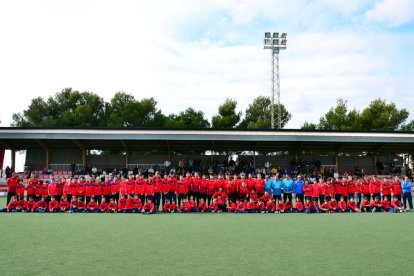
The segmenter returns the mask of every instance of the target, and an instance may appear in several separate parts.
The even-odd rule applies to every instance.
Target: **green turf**
[[[389,274],[412,275],[414,268],[412,253],[414,244],[414,214],[327,214],[315,215],[293,214],[165,214],[147,216],[127,214],[19,214],[1,213],[0,217],[1,237],[0,266],[2,275],[41,274],[87,274],[168,275],[246,275],[259,274],[274,275],[279,274],[316,275],[382,275]]]

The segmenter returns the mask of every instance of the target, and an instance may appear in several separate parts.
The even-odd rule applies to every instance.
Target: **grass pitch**
[[[50,275],[89,274],[164,275],[277,275],[295,274],[300,275],[352,275],[389,274],[412,275],[414,270],[412,253],[414,244],[414,212],[399,214],[322,214],[318,215],[290,214],[163,214],[152,215],[118,214],[40,214],[0,213],[1,240],[0,265],[2,275]]]

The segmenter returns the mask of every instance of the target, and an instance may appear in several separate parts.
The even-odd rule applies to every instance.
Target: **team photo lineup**
[[[44,180],[37,179],[33,172],[25,182],[14,173],[7,181],[7,205],[0,212],[107,213],[132,213],[153,214],[158,212],[169,213],[189,213],[193,212],[210,213],[307,213],[374,212],[404,212],[413,209],[411,190],[412,182],[407,176],[401,179],[397,176],[380,178],[373,176],[358,177],[350,175],[334,178],[308,178],[298,175],[293,178],[288,174],[279,175],[245,174],[220,174],[200,175],[196,172],[177,175],[171,173],[162,175],[157,171],[145,178],[143,174],[127,175],[110,173],[105,176],[82,175],[78,177],[56,178],[51,174]]]

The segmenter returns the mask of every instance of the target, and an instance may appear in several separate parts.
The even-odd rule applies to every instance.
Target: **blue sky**
[[[256,96],[270,94],[270,52],[263,50],[263,36],[266,31],[288,32],[288,49],[281,53],[281,99],[293,116],[286,128],[299,128],[305,121],[316,122],[341,97],[347,100],[349,107],[361,109],[378,97],[397,103],[398,107],[412,108],[409,100],[414,88],[413,74],[414,48],[414,0],[316,0],[268,1],[264,0],[192,1],[186,0],[122,1],[11,1],[1,0],[0,5],[0,31],[2,39],[0,46],[0,89],[4,102],[14,102],[4,106],[0,111],[1,126],[9,126],[12,114],[26,108],[35,96],[48,97],[68,86],[83,91],[93,91],[108,100],[118,91],[127,91],[138,98],[155,97],[164,113],[177,113],[190,106],[203,111],[209,119],[217,112],[217,107],[228,97],[237,99],[239,110],[244,111]],[[414,119],[413,111],[409,118]]]

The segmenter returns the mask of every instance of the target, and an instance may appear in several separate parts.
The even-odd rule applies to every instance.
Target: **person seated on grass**
[[[86,212],[89,213],[97,213],[99,209],[99,206],[97,202],[96,202],[94,197],[92,196],[90,199],[90,200],[87,205]]]
[[[126,203],[126,199],[124,195],[122,194],[121,194],[118,200],[118,204],[117,209],[118,207],[118,213],[123,213],[125,209]]]
[[[36,207],[36,200],[35,202],[33,196],[29,196],[27,203],[27,211],[30,212],[34,212]]]
[[[304,204],[305,212],[306,214],[310,214],[312,213],[313,205],[310,199],[310,197],[307,197],[305,202]]]
[[[370,212],[371,210],[370,201],[369,203],[368,197],[364,197],[364,199],[361,204],[361,212]]]
[[[370,204],[371,208],[371,212],[381,212],[383,211],[381,203],[378,196],[376,196],[372,202]]]
[[[238,200],[235,201],[237,202],[231,201],[230,201],[228,209],[229,214],[230,213],[234,213],[237,207],[237,204]]]
[[[219,195],[217,198],[218,212],[226,212],[227,210],[227,204],[226,204],[224,199]]]
[[[320,212],[323,213],[329,213],[330,209],[329,211],[329,202],[327,198],[325,198],[323,203],[321,204],[320,208]]]
[[[27,201],[23,199],[25,198],[22,196],[21,196],[18,201],[18,203],[16,209],[17,212],[27,212]]]
[[[329,212],[331,213],[338,212],[338,206],[336,201],[334,197],[332,197],[330,202],[329,203]]]
[[[314,198],[312,199],[312,203],[313,205],[312,210],[316,212],[315,213],[319,214],[320,212],[320,207],[318,203],[318,198]]]
[[[125,207],[123,211],[123,213],[132,213],[133,211],[133,197],[130,193],[128,196],[127,194],[127,198],[125,202]]]
[[[250,198],[249,202],[248,202],[246,207],[245,209],[245,213],[255,213],[257,212],[256,208],[256,204],[253,198]]]
[[[292,202],[288,199],[285,204],[285,213],[292,213],[293,211],[293,206]]]
[[[85,212],[86,208],[86,203],[84,202],[82,197],[78,197],[77,207],[77,211],[76,212],[80,213]]]
[[[255,190],[256,189],[252,189],[250,193],[249,194],[249,199],[251,199],[255,202],[259,201],[258,200],[258,195]]]
[[[103,213],[107,212],[109,204],[106,200],[105,196],[104,198],[103,196],[100,204],[99,207],[99,212]]]
[[[234,213],[244,213],[246,204],[248,204],[244,201],[240,201],[239,200],[235,201],[239,203],[237,203],[237,206]]]
[[[355,202],[353,197],[350,197],[349,201],[348,201],[347,205],[349,212],[356,212],[360,211],[356,204],[356,202]]]
[[[279,201],[277,205],[276,213],[285,213],[286,205],[283,200],[279,200]]]
[[[154,214],[155,212],[155,206],[151,199],[148,199],[144,205],[141,212],[143,214]]]
[[[207,210],[209,212],[213,213],[217,213],[218,211],[218,205],[217,200],[215,197],[212,202],[209,206]]]
[[[338,201],[338,206],[339,212],[345,212],[349,211],[347,209],[347,205],[346,201],[345,201],[343,196],[341,196],[340,199],[339,203]]]
[[[169,198],[168,200],[167,198],[162,208],[163,213],[171,213],[171,206]]]
[[[72,196],[71,203],[70,201],[70,206],[69,213],[73,213],[77,212],[78,200],[76,196]]]
[[[16,212],[16,210],[18,203],[17,196],[12,196],[10,201],[6,208],[1,209],[0,212]]]
[[[272,196],[267,202],[266,204],[265,213],[275,213],[276,209],[276,203],[274,198]]]
[[[143,205],[142,206],[142,202],[138,194],[135,194],[132,201],[132,212],[135,213],[140,213]]]
[[[389,201],[387,196],[384,196],[382,201],[381,202],[381,206],[384,212],[393,212],[391,204],[391,202]]]
[[[35,212],[42,213],[46,212],[48,211],[47,206],[48,208],[48,205],[46,201],[46,199],[44,196],[37,202]]]
[[[187,199],[185,198],[183,198],[182,201],[182,203],[178,211],[180,213],[186,213],[190,212],[191,208],[191,206]]]
[[[59,203],[56,199],[55,196],[52,196],[50,201],[49,204],[49,212],[53,212],[52,213],[56,212],[60,212]]]
[[[207,207],[207,206],[203,198],[201,198],[199,203],[197,207],[197,211],[200,212],[204,213],[205,211],[206,213]]]
[[[300,213],[303,212],[304,208],[304,205],[301,200],[297,197],[296,199],[294,212],[296,213]]]
[[[259,198],[256,204],[256,207],[255,207],[258,213],[264,213],[265,207],[264,202]]]
[[[178,207],[175,200],[172,200],[170,208],[171,213],[176,213],[178,209]]]
[[[116,203],[114,198],[111,198],[109,203],[108,205],[107,212],[110,213],[117,213],[118,209],[118,207],[117,203]]]
[[[403,202],[400,201],[398,197],[399,196],[394,196],[394,199],[392,201],[392,207],[394,212],[400,212],[398,213],[404,212],[405,209],[404,206]]]
[[[188,204],[190,208],[189,211],[190,212],[196,212],[197,210],[197,204],[195,200],[194,201],[194,196],[190,196],[190,199],[188,200]]]
[[[59,204],[60,211],[63,212],[68,212],[68,211],[70,208],[70,204],[67,200],[67,197],[66,196],[62,196],[62,198]]]
[[[263,197],[262,195],[261,199],[264,203],[265,205],[274,197],[270,194],[268,193],[270,192],[265,191]]]

